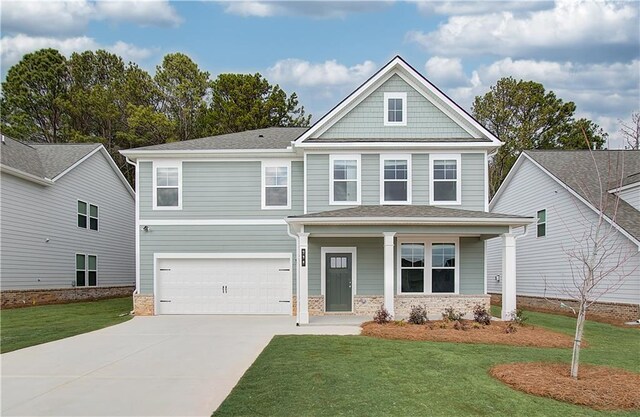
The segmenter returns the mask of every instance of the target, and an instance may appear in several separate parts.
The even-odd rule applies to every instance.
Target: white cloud
[[[416,3],[417,8],[421,13],[426,14],[455,15],[471,15],[489,13],[493,12],[498,8],[502,11],[526,11],[537,10],[551,7],[553,2],[537,1],[443,1],[433,1],[417,0]]]
[[[100,1],[96,3],[96,12],[97,18],[102,18],[117,21],[126,21],[133,22],[142,26],[179,26],[183,20],[178,14],[176,10],[171,6],[167,0],[109,1]]]
[[[429,59],[425,64],[425,74],[428,79],[439,86],[446,87],[453,85],[459,86],[468,83],[468,81],[464,73],[462,63],[459,58],[450,58],[435,56]]]
[[[90,2],[86,0],[50,1],[20,1],[10,0],[2,2],[2,14],[1,19],[3,34],[24,34],[34,36],[52,36],[61,37],[77,35],[84,33],[89,22],[93,20],[106,20],[114,22],[132,22],[142,26],[178,26],[183,20],[167,0],[146,0],[110,1]]]
[[[349,67],[339,63],[335,60],[329,60],[322,63],[312,63],[308,61],[297,59],[285,59],[276,62],[272,67],[268,68],[269,79],[281,83],[307,87],[312,86],[331,86],[351,84],[350,85],[359,83],[367,79],[377,68],[374,62],[368,60],[356,65]]]
[[[238,15],[245,17],[253,16],[256,17],[269,17],[279,13],[276,4],[272,3],[253,1],[235,1],[226,4],[225,11],[226,13]]]
[[[92,38],[83,36],[61,39],[46,37],[32,37],[25,35],[18,35],[14,36],[6,36],[0,39],[0,60],[3,67],[8,68],[16,63],[26,54],[42,48],[54,48],[64,55],[68,56],[74,52],[81,52],[87,50],[91,50],[104,49],[119,55],[126,61],[130,60],[134,61],[148,58],[152,53],[150,49],[136,47],[135,45],[130,44],[120,41],[110,45],[101,45]]]
[[[619,2],[558,0],[552,9],[536,11],[518,15],[508,11],[488,14],[452,16],[434,31],[427,33],[416,31],[409,32],[406,37],[409,41],[416,42],[435,54],[446,56],[475,55],[492,55],[518,57],[561,56],[573,55],[584,60],[600,60],[604,57],[619,56],[626,53],[626,59],[637,56],[639,14],[637,2]]]
[[[391,1],[319,1],[313,0],[311,1],[232,1],[224,3],[226,13],[238,15],[245,17],[301,16],[319,18],[345,18],[348,14],[381,10],[394,3]]]

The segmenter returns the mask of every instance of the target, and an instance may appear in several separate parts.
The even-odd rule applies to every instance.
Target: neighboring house
[[[487,156],[502,143],[408,64],[397,56],[310,128],[270,128],[121,151],[136,164],[138,265],[134,309],[143,314],[297,314],[299,323],[308,323],[310,315],[333,313],[372,315],[382,304],[395,316],[407,316],[411,305],[424,304],[432,315],[450,306],[468,312],[477,304],[489,305],[485,287],[484,240],[504,234],[506,251],[515,262],[514,240],[508,230],[532,222],[533,218],[488,213]],[[515,291],[512,298],[505,297],[506,311],[515,309]],[[505,277],[515,273],[508,262]]]
[[[2,290],[2,306],[7,307],[132,294],[135,275],[135,194],[104,147],[99,144],[27,144],[2,136],[0,147],[1,162],[0,209],[0,286]]]
[[[640,151],[586,151],[525,151],[520,156],[490,203],[491,212],[506,212],[537,217],[537,224],[531,226],[525,235],[517,239],[517,290],[519,306],[532,306],[550,309],[560,308],[560,299],[566,305],[575,305],[565,301],[568,297],[564,288],[573,288],[573,273],[568,252],[583,247],[597,222],[601,198],[598,171],[604,184],[605,197],[603,206],[607,221],[615,226],[606,246],[613,245],[600,268],[611,269],[622,259],[630,257],[603,285],[614,286],[614,290],[608,292],[591,308],[592,313],[626,319],[639,318],[640,288],[640,182]],[[491,239],[488,243],[487,285],[490,293],[501,293],[501,255],[500,242]],[[627,275],[620,286],[614,285],[620,279],[618,272]]]

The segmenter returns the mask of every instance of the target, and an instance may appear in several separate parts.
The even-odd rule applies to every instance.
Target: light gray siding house
[[[0,283],[2,290],[2,306],[6,307],[131,294],[135,280],[135,197],[133,191],[103,146],[99,144],[25,144],[4,136],[0,145],[1,162],[0,207],[1,236]]]
[[[397,56],[310,128],[270,128],[121,151],[136,165],[137,197],[136,228],[138,261],[134,308],[138,314],[295,314],[299,323],[309,323],[309,316],[331,313],[372,315],[382,304],[396,317],[406,316],[412,304],[425,304],[431,314],[438,314],[449,306],[468,312],[477,304],[489,304],[485,286],[485,239],[502,235],[509,260],[515,260],[514,241],[509,229],[532,222],[533,218],[488,213],[487,156],[502,143],[408,64]],[[515,291],[512,298],[505,297],[505,311],[514,310]],[[504,275],[509,278],[515,272],[508,261]]]
[[[604,292],[590,311],[594,314],[630,320],[639,318],[640,290],[640,151],[524,151],[489,205],[492,212],[506,212],[537,217],[537,222],[522,236],[517,238],[517,292],[519,305],[555,309],[560,309],[560,301],[569,306],[567,289],[574,292],[572,263],[568,254],[587,246],[598,218],[597,207],[604,207],[609,222],[605,228],[609,236],[606,240],[609,255],[600,266],[601,270],[611,269],[623,259],[622,266],[607,278],[595,293]],[[487,288],[490,293],[498,294],[502,292],[501,274],[502,260],[500,242],[494,239],[487,242]],[[600,201],[601,194],[597,171],[604,181],[604,201]],[[603,291],[607,287],[612,287],[611,291]],[[619,286],[615,283],[624,278]]]

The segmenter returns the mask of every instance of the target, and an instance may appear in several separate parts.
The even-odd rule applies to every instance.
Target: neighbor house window
[[[546,209],[541,210],[537,211],[537,237],[542,237],[546,236],[546,228],[547,222]]]
[[[77,226],[81,228],[86,228],[88,227],[92,230],[98,230],[98,206],[81,201],[77,201]]]
[[[286,209],[290,208],[290,162],[269,162],[263,162],[263,193],[262,208],[265,209],[275,208]]]
[[[180,209],[182,204],[181,193],[181,166],[176,164],[169,164],[154,164],[155,175],[154,176],[154,209]]]
[[[461,191],[460,182],[460,155],[437,155],[431,155],[430,162],[431,179],[430,194],[430,200],[431,204],[443,204],[447,205],[454,204],[460,204]]]
[[[331,155],[330,160],[330,204],[360,204],[360,155]]]
[[[381,204],[405,204],[411,202],[411,160],[410,155],[383,155],[381,158]]]
[[[400,261],[398,267],[399,280],[398,285],[399,293],[422,293],[426,294],[437,293],[457,293],[458,289],[457,251],[458,239],[445,239],[431,238],[425,239],[413,240],[409,242],[400,242],[398,257]]]
[[[76,286],[80,287],[91,286],[97,286],[97,257],[94,255],[76,254]]]
[[[393,93],[384,93],[384,126],[406,126],[407,122],[407,93]]]

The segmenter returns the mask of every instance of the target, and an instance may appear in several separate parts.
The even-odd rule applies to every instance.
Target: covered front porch
[[[291,234],[296,237],[297,245],[296,267],[297,271],[295,312],[299,324],[309,324],[309,316],[336,315],[373,316],[382,305],[397,319],[407,317],[412,306],[424,305],[431,316],[437,317],[448,307],[470,314],[476,305],[490,305],[486,289],[485,239],[502,236],[505,263],[503,273],[503,308],[503,318],[507,319],[509,313],[515,310],[515,235],[511,232],[512,228],[528,224],[533,219],[427,206],[362,206],[358,207],[287,218]]]

